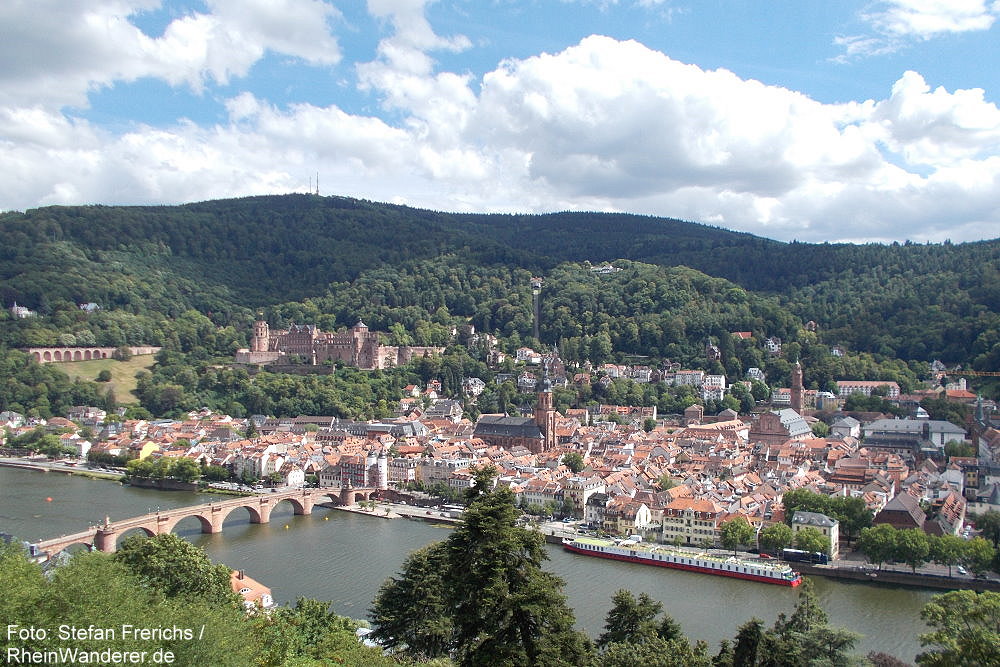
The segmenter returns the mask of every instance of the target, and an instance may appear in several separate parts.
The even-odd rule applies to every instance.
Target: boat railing
[[[649,544],[626,539],[605,540],[590,538],[572,540],[568,541],[599,546],[615,546],[619,548],[627,548],[633,551],[643,551],[681,558],[698,559],[704,561],[710,561],[722,564],[736,564],[740,566],[754,567],[766,571],[785,573],[792,570],[787,564],[745,560],[733,555],[722,556],[709,553],[703,550],[687,550],[663,544]]]

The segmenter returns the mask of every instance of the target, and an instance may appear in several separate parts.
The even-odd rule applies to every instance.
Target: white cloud
[[[475,104],[475,96],[469,87],[471,75],[446,72],[434,74],[435,64],[427,52],[442,51],[460,52],[471,47],[471,41],[463,35],[442,38],[435,33],[424,15],[427,0],[368,0],[368,7],[373,16],[388,21],[393,27],[393,34],[379,42],[377,60],[356,66],[361,87],[375,91],[382,96],[384,108],[408,112],[411,126],[430,140],[442,146],[456,141],[455,132],[465,125],[469,111]]]
[[[925,39],[942,34],[987,30],[995,23],[999,9],[997,3],[988,4],[985,0],[888,0],[879,4],[862,15],[880,32],[891,35],[910,36]]]
[[[487,136],[495,144],[531,147],[531,177],[545,179],[553,188],[616,197],[644,196],[652,192],[699,185],[734,191],[750,191],[775,195],[793,189],[812,172],[846,167],[859,171],[872,166],[878,154],[855,133],[842,131],[836,125],[838,111],[794,92],[741,79],[727,70],[707,71],[675,61],[636,42],[618,42],[606,37],[589,37],[578,46],[557,54],[510,62],[485,77],[476,122],[469,132],[475,136]]]
[[[844,61],[859,57],[866,57],[891,53],[914,43],[949,34],[989,30],[1000,15],[1000,2],[984,0],[882,0],[871,3],[858,17],[872,28],[873,34],[842,36],[835,37],[834,43],[845,51],[838,59]]]
[[[909,72],[897,82],[887,100],[847,105],[824,105],[796,92],[740,78],[725,70],[707,71],[672,60],[637,43],[594,36],[561,53],[507,62],[484,78],[477,112],[465,138],[490,150],[505,149],[523,155],[525,191],[545,188],[551,200],[572,202],[571,208],[635,211],[705,221],[775,237],[809,240],[883,238],[954,239],[955,220],[975,220],[1000,232],[998,181],[1000,115],[979,91],[931,91],[920,76]]]
[[[0,84],[0,98],[8,104],[59,106],[66,105],[85,106],[88,92],[119,82],[131,82],[143,77],[158,77],[174,85],[186,84],[199,91],[207,80],[222,83],[243,75],[269,50],[297,57],[318,66],[337,63],[341,54],[328,25],[340,12],[321,0],[210,0],[210,13],[193,13],[173,20],[158,39],[147,36],[129,20],[136,12],[158,8],[158,0],[96,0],[85,2],[61,2],[57,0],[8,0],[0,4]]]
[[[0,98],[0,206],[21,208],[48,203],[170,203],[248,194],[305,191],[309,176],[320,171],[324,191],[445,210],[490,211],[618,210],[696,220],[777,238],[821,241],[870,239],[961,240],[1000,235],[1000,113],[981,91],[932,88],[918,72],[906,72],[881,99],[838,105],[822,104],[799,92],[680,62],[636,42],[593,36],[561,52],[505,61],[478,81],[469,73],[440,71],[430,53],[469,48],[465,36],[439,37],[427,21],[422,0],[370,0],[370,12],[391,27],[372,61],[358,66],[359,84],[378,94],[390,114],[349,113],[336,105],[299,104],[282,107],[248,91],[234,93],[225,103],[227,118],[209,126],[181,120],[168,127],[137,126],[117,135],[58,110],[52,93],[44,104],[29,97]],[[104,5],[105,29],[121,37],[109,51],[81,46],[95,44],[93,27],[67,27],[63,37],[74,37],[76,59],[51,55],[52,81],[87,83],[73,93],[162,66],[169,56],[156,50],[166,44],[188,44],[186,61],[173,54],[179,82],[234,76],[263,43],[317,63],[336,56],[332,43],[312,53],[277,16],[272,24],[248,4],[245,17],[233,18],[234,5],[218,0],[208,13],[178,18],[156,40],[140,34],[124,18],[139,5]],[[255,35],[241,53],[224,57],[219,35]],[[145,62],[104,67],[134,47]],[[13,77],[0,73],[0,88],[34,70],[26,62]],[[331,17],[318,3],[295,3],[293,7]]]
[[[994,104],[985,101],[983,89],[959,90],[951,94],[941,87],[932,91],[922,76],[909,70],[894,84],[890,97],[874,106],[871,121],[885,132],[879,137],[891,151],[902,153],[909,164],[945,167],[969,160],[1000,154],[1000,109]]]

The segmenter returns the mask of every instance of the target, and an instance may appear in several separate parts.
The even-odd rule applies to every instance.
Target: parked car
[[[964,575],[962,576],[968,575],[968,571],[962,566],[958,566],[956,569],[959,574]]]

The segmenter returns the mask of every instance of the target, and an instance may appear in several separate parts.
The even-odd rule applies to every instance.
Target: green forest
[[[827,390],[841,378],[895,381],[907,391],[929,377],[931,360],[978,371],[1000,371],[1000,240],[970,243],[867,245],[783,243],[690,222],[621,214],[457,215],[337,197],[286,195],[153,207],[50,207],[0,214],[0,299],[5,307],[0,315],[0,409],[50,410],[81,403],[133,402],[131,397],[108,397],[100,383],[62,379],[58,370],[36,368],[18,348],[52,345],[162,345],[161,359],[136,390],[143,408],[157,415],[204,405],[246,414],[262,411],[374,416],[395,400],[399,386],[447,372],[491,379],[483,347],[468,340],[468,326],[499,336],[506,352],[523,345],[557,347],[566,362],[676,363],[741,379],[749,367],[762,368],[771,386],[786,386],[792,363],[802,361],[807,388]],[[224,367],[238,347],[247,346],[251,322],[260,316],[279,329],[294,321],[335,332],[362,320],[392,343],[447,346],[446,358],[372,377],[339,370],[328,376],[277,378]],[[531,276],[542,276],[539,341],[532,338]],[[621,384],[614,391],[633,404],[654,404],[667,398]],[[972,377],[975,390],[1000,399],[1000,381]],[[764,353],[762,340],[779,337],[784,347],[780,357]],[[36,317],[17,319],[8,310],[15,303],[38,312]],[[720,360],[706,360],[705,349],[710,344],[720,348]],[[591,270],[610,262],[615,268],[602,274]],[[749,341],[732,337],[733,331],[751,332]],[[87,302],[100,307],[89,313],[78,307]],[[563,403],[585,402],[594,396],[578,396]]]

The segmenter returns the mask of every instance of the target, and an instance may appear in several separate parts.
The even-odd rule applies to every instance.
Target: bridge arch
[[[316,491],[316,495],[320,497],[315,499],[315,503],[331,502],[339,505],[343,504],[340,489],[335,490],[331,488],[332,489],[320,489]]]
[[[160,533],[172,533],[181,522],[189,518],[194,518],[198,521],[202,533],[211,533],[216,532],[213,526],[210,516],[206,516],[200,513],[171,516],[160,524],[159,529]]]
[[[142,534],[146,537],[155,537],[156,533],[153,529],[143,525],[144,526],[134,526],[120,532],[116,533],[114,541],[115,549],[113,550],[117,551],[118,545],[123,541],[138,534]]]
[[[294,497],[285,497],[283,498],[278,498],[275,503],[271,507],[271,512],[272,512],[284,503],[287,502],[292,506],[294,515],[303,515],[311,513],[311,506],[307,508],[302,501]]]
[[[94,550],[93,536],[89,539],[85,538],[60,544],[54,548],[43,550],[48,560],[52,560],[60,557],[61,553],[69,556],[82,551],[90,551]]]
[[[242,508],[246,509],[249,513],[250,519],[250,523],[258,524],[263,522],[261,513],[259,508],[247,503],[241,503],[241,504],[220,508],[217,520],[220,529],[228,517],[235,511]]]

